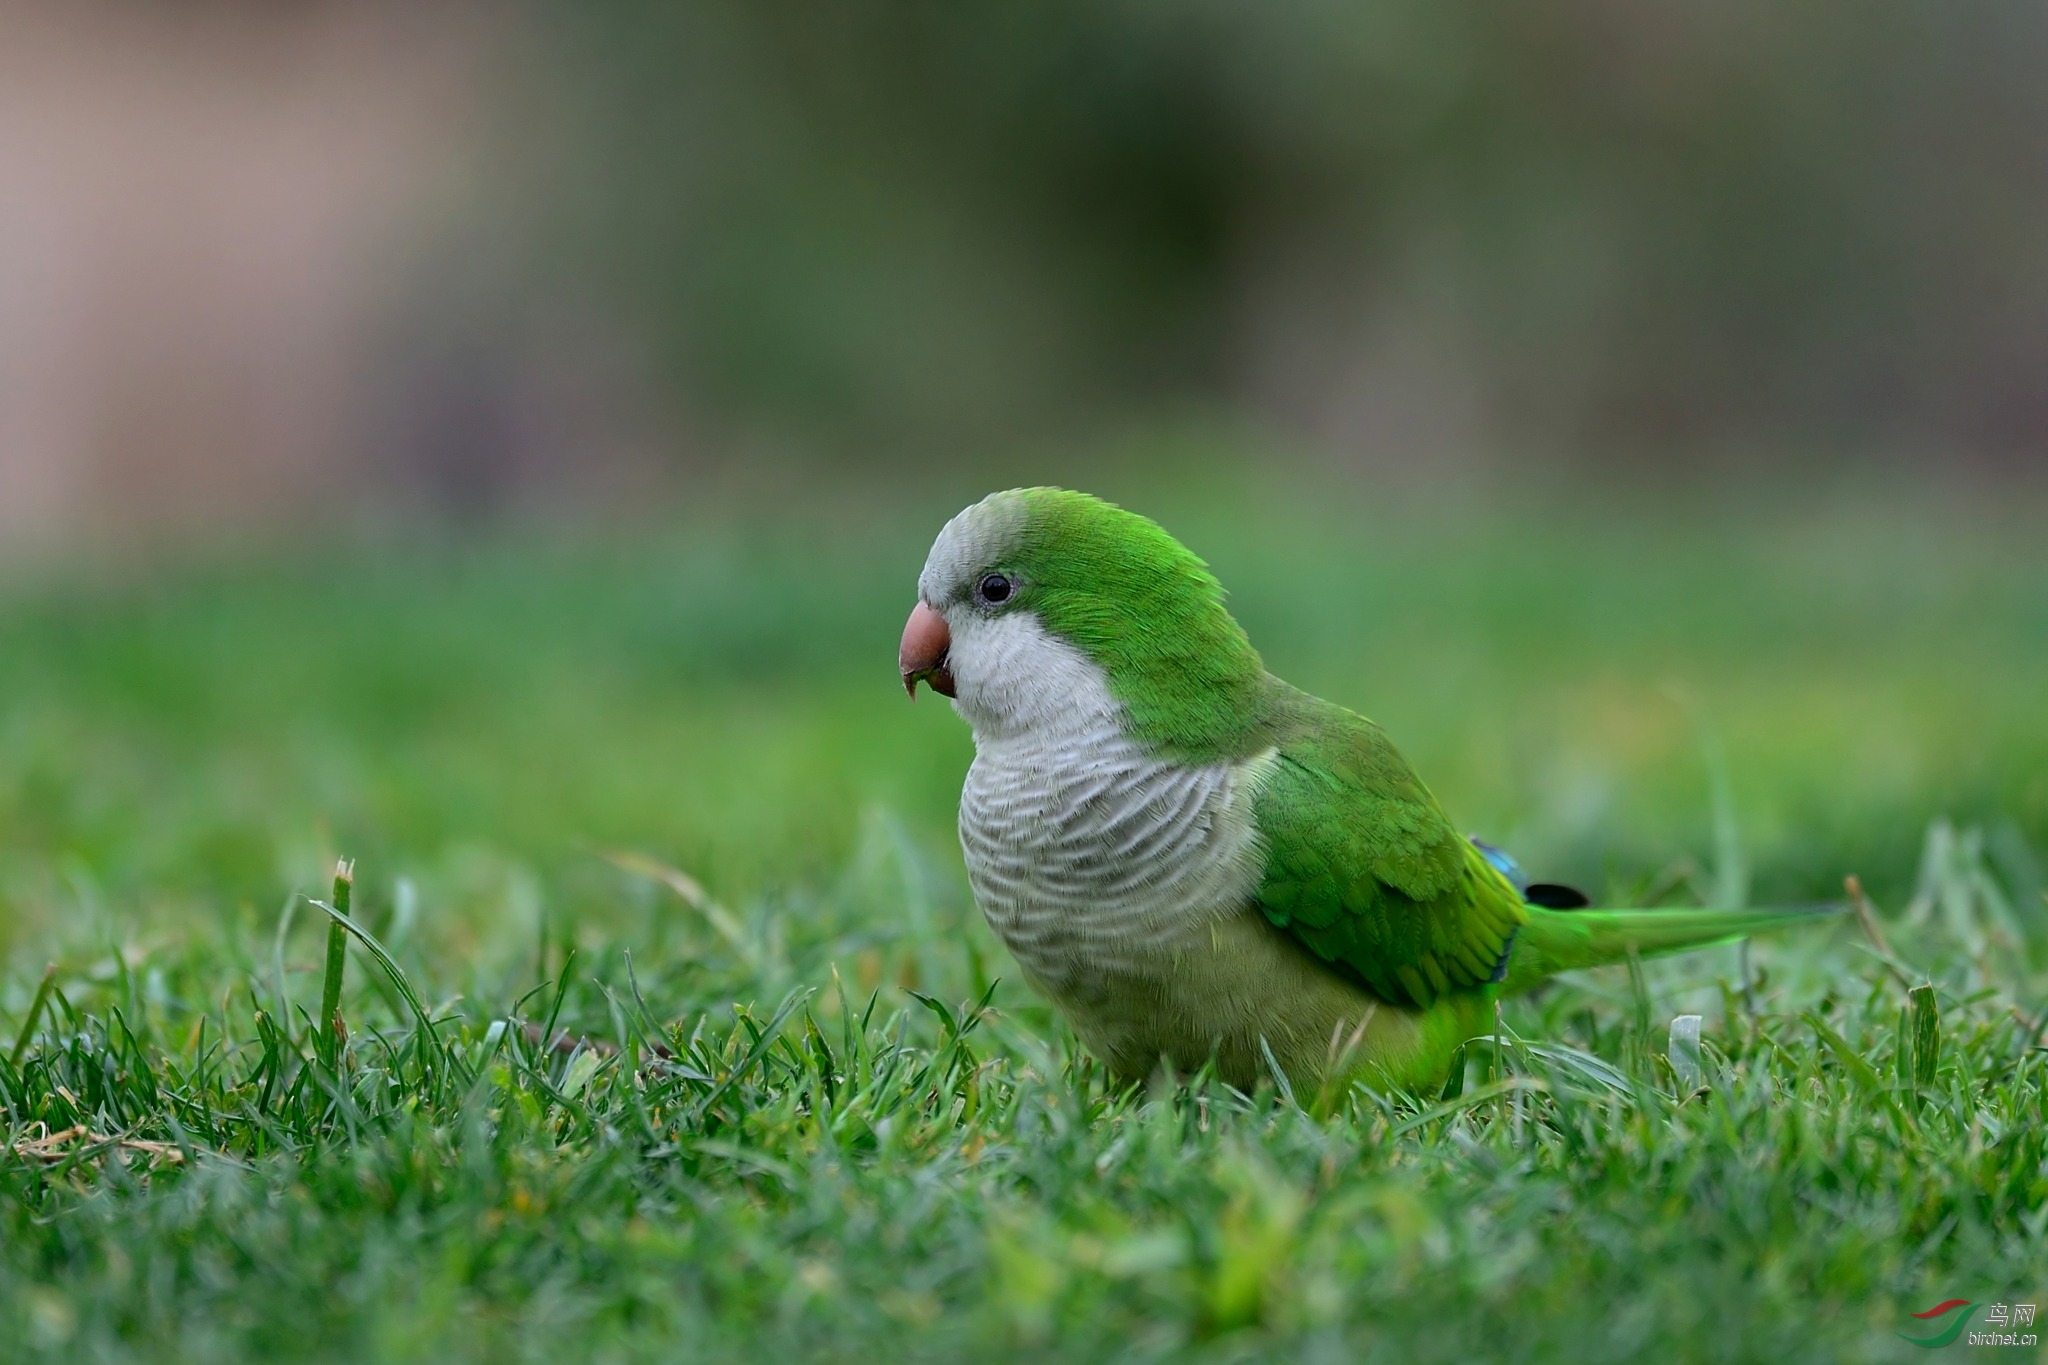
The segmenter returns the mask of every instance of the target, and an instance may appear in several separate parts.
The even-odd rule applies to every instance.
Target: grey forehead
[[[1022,529],[1026,510],[1023,499],[1013,492],[996,493],[958,513],[943,527],[933,545],[919,579],[919,596],[935,605],[941,605],[960,593],[969,579],[1004,558],[1014,548]]]

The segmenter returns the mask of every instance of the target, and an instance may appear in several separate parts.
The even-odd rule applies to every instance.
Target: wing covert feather
[[[1529,918],[1513,886],[1456,829],[1379,726],[1342,708],[1298,694],[1276,736],[1276,755],[1253,804],[1267,859],[1257,898],[1266,916],[1328,962],[1348,970],[1392,1003],[1426,1007],[1441,995],[1496,980],[1516,930]]]

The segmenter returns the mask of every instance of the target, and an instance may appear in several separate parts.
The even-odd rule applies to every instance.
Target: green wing
[[[1286,717],[1276,728],[1277,759],[1253,803],[1266,853],[1265,871],[1257,896],[1265,915],[1325,960],[1349,970],[1389,1002],[1425,1007],[1444,994],[1500,980],[1506,952],[1528,913],[1515,889],[1449,822],[1434,798],[1376,724],[1334,705],[1298,694],[1285,704]]]

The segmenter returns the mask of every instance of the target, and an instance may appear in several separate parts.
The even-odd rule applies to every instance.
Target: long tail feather
[[[1605,965],[1626,960],[1631,950],[1643,956],[1677,952],[1731,941],[1844,913],[1848,905],[1828,904],[1819,906],[1733,910],[1709,909],[1610,909],[1558,911],[1529,906],[1529,922],[1520,928],[1510,952],[1504,987],[1508,993],[1528,989],[1557,972]]]

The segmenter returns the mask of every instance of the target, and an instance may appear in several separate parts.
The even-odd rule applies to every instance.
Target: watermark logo
[[[1963,1299],[1950,1299],[1922,1312],[1912,1314],[1913,1318],[1927,1323],[1935,1329],[1930,1335],[1915,1335],[1902,1331],[1895,1333],[1906,1340],[1927,1349],[1947,1347],[1963,1336],[1978,1308],[1984,1307],[1983,1331],[1969,1331],[1967,1344],[1973,1346],[2033,1346],[2038,1344],[2038,1334],[2016,1330],[2034,1326],[2037,1305],[1995,1303],[1987,1306]]]

